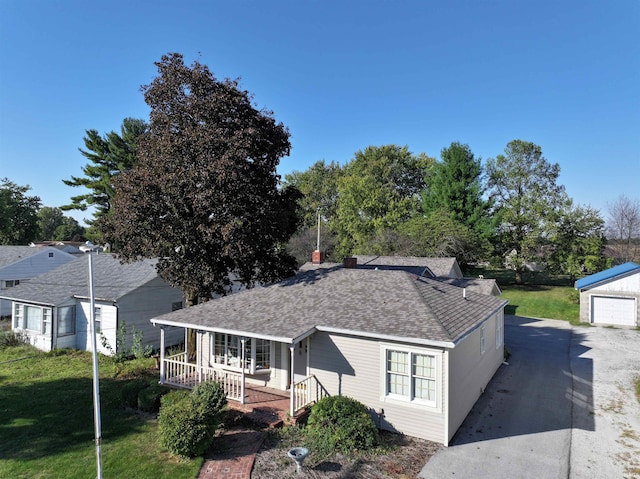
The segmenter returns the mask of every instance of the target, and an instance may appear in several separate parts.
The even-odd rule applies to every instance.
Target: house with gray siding
[[[44,351],[62,348],[92,350],[92,343],[90,321],[89,255],[85,253],[77,259],[9,289],[0,292],[0,298],[11,302],[12,329],[25,335],[31,344]],[[157,275],[155,259],[124,264],[110,254],[91,254],[93,279],[94,318],[98,341],[98,351],[104,354],[118,353],[116,335],[119,328],[124,324],[129,334],[126,339],[127,349],[132,343],[131,331],[133,327],[142,333],[142,343],[158,350],[160,343],[160,331],[149,323],[150,318],[182,307],[183,296],[180,290],[171,287]],[[185,340],[178,330],[165,337],[166,344],[175,344]],[[102,337],[111,348],[104,346]]]
[[[76,259],[77,256],[51,246],[24,246],[0,245],[0,294],[6,293],[8,289],[30,280],[42,274]],[[0,299],[0,317],[5,317],[11,315],[11,302]]]
[[[355,398],[366,405],[379,428],[435,441],[447,445],[504,359],[504,308],[507,302],[497,297],[448,284],[425,272],[420,260],[401,260],[393,264],[361,265],[357,257],[342,264],[305,264],[295,276],[275,284],[243,291],[189,308],[153,318],[151,322],[165,335],[176,329],[195,332],[196,361],[186,361],[187,351],[167,357],[161,338],[160,382],[180,387],[191,387],[201,381],[218,380],[222,382],[229,399],[244,403],[247,388],[264,388],[288,394],[291,417],[325,395],[343,395]]]

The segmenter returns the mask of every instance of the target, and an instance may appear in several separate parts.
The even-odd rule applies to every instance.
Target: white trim
[[[380,382],[380,398],[381,402],[393,403],[399,405],[431,410],[432,411],[443,412],[442,396],[443,390],[443,357],[446,350],[419,348],[398,344],[380,343],[380,371],[382,375],[382,379]],[[435,360],[435,371],[436,375],[435,380],[436,385],[435,400],[433,402],[417,399],[413,399],[413,381],[410,379],[411,397],[400,396],[400,395],[387,394],[387,351],[399,351],[409,353],[409,368],[411,371],[412,365],[411,358],[413,354],[418,354],[432,356]],[[412,378],[413,374],[410,372],[408,377]]]

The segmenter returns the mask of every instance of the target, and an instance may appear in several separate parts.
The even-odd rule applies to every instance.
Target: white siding
[[[640,326],[640,272],[637,273],[599,285],[593,288],[582,290],[580,294],[580,319],[582,322],[623,325]],[[635,298],[635,316],[629,320],[623,319],[619,322],[614,319],[609,319],[605,317],[603,322],[594,312],[594,302],[601,301],[597,298],[608,298],[612,300],[617,297],[622,298],[627,300]],[[624,303],[628,305],[625,311],[630,315],[628,303]]]
[[[117,307],[111,303],[95,301],[95,307],[100,308],[101,320],[101,332],[96,335],[97,347],[98,352],[106,355],[110,355],[109,350],[101,345],[103,335],[115,352],[116,344],[116,335],[118,312]],[[76,348],[82,350],[93,351],[90,324],[90,302],[87,300],[77,301],[76,308]]]
[[[64,264],[76,259],[76,256],[66,253],[55,248],[47,247],[38,252],[13,263],[0,268],[0,284],[4,285],[6,280],[18,280],[25,282]],[[11,314],[11,302],[6,300],[0,300],[0,316],[7,316]],[[4,288],[5,294],[9,295],[10,291]]]
[[[316,333],[310,339],[310,374],[314,374],[330,395],[342,395],[352,397],[369,407],[378,427],[443,443],[446,407],[444,403],[444,371],[446,367],[446,361],[442,350],[431,350],[420,347],[410,347],[406,345],[325,333]],[[438,356],[439,376],[440,380],[438,385],[439,407],[432,407],[406,402],[388,400],[384,392],[386,374],[384,352],[384,346],[407,348],[413,351],[431,353]]]
[[[183,301],[182,293],[177,289],[169,287],[161,278],[158,277],[118,299],[118,321],[120,325],[124,321],[128,330],[127,341],[127,347],[131,346],[132,340],[131,331],[133,326],[143,334],[142,340],[144,345],[150,345],[157,351],[160,346],[160,328],[152,325],[150,319],[172,311],[172,303]],[[184,342],[184,331],[180,328],[166,328],[165,333],[165,346],[169,346]]]
[[[504,313],[500,312],[483,323],[485,328],[485,352],[481,355],[481,328],[478,328],[449,351],[449,375],[450,379],[449,398],[449,413],[448,436],[447,440],[451,439],[464,420],[475,403],[501,364],[504,358],[504,341],[497,347],[496,342],[496,333],[497,321],[501,320]]]

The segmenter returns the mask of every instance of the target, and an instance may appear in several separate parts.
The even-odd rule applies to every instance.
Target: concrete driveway
[[[633,378],[640,374],[640,332],[633,330],[580,327],[574,328],[566,322],[507,316],[505,320],[505,345],[512,353],[509,364],[501,367],[454,437],[452,445],[432,457],[420,473],[421,478],[455,477],[460,478],[607,478],[640,477],[640,407],[633,393]]]

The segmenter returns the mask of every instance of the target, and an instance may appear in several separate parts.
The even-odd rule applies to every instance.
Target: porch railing
[[[173,386],[187,388],[192,388],[198,384],[205,381],[220,381],[228,399],[241,401],[242,395],[242,374],[208,367],[200,366],[196,364],[186,362],[184,353],[164,358],[164,383]]]
[[[293,396],[292,415],[294,415],[305,407],[318,401],[324,397],[329,396],[328,392],[321,384],[314,375],[311,375],[298,382],[295,382],[293,386]]]

